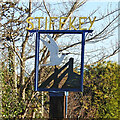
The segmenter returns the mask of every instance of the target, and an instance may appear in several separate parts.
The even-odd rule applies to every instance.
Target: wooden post
[[[50,103],[49,114],[49,118],[52,119],[60,119],[65,118],[65,96],[64,92],[50,92]]]

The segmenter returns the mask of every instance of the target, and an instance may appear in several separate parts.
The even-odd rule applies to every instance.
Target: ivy
[[[118,118],[118,100],[119,96],[118,91],[118,80],[120,77],[120,73],[119,75],[118,70],[120,67],[117,63],[113,63],[110,61],[106,62],[102,62],[97,64],[93,66],[87,66],[85,70],[85,87],[87,90],[90,86],[90,90],[88,94],[91,94],[92,98],[91,100],[92,104],[91,103],[92,107],[98,106],[97,110],[96,117],[101,118]],[[85,91],[86,93],[86,90]]]

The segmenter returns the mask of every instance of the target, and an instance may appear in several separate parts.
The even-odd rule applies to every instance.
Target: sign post
[[[49,114],[49,118],[53,119],[54,118],[58,119],[56,118],[62,118],[60,119],[65,118],[65,96],[64,92],[49,92],[50,100]]]
[[[65,92],[72,91],[83,92],[83,82],[84,64],[84,56],[85,38],[85,33],[91,33],[94,31],[92,30],[29,30],[29,32],[36,33],[36,38],[35,55],[35,91],[48,91],[50,96],[50,110],[49,114],[50,118],[65,118],[67,112],[66,102]],[[39,54],[40,38],[40,34],[80,34],[82,35],[81,48],[81,62],[80,75],[77,75],[79,74],[73,72],[73,58],[70,58],[68,62],[63,66],[59,69],[58,68],[54,70],[54,73],[49,77],[39,86],[38,85],[38,80],[39,62]],[[64,84],[61,88],[58,88],[60,81],[64,78],[67,73],[68,75],[68,77]],[[50,87],[49,88],[47,87],[50,83],[53,79],[54,80],[54,84]],[[50,44],[43,40],[42,40],[47,46],[47,44],[51,45]],[[67,67],[68,67],[65,71],[61,73],[61,70],[62,71]],[[57,48],[57,46],[54,40],[53,40],[54,44],[55,44]],[[58,74],[60,73],[62,74],[59,77]]]
[[[36,39],[35,52],[35,79],[34,90],[37,91],[38,91],[38,78],[39,64],[39,53],[40,39],[40,33],[36,32]]]
[[[81,70],[80,68],[81,72],[81,84],[80,82],[81,88],[82,93],[83,91],[83,81],[84,67],[84,52],[85,46],[84,48],[85,44],[85,32],[83,32],[82,35],[82,44],[81,48],[82,46],[81,55]]]

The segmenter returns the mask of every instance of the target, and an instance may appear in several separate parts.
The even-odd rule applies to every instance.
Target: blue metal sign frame
[[[35,86],[34,84],[35,88],[34,90],[37,91],[52,91],[50,92],[57,91],[62,91],[60,92],[69,91],[79,91],[83,92],[83,81],[84,65],[84,52],[85,46],[84,48],[85,44],[85,33],[91,33],[94,31],[92,30],[27,30],[32,33],[36,33],[36,38],[35,53]],[[49,88],[38,88],[38,79],[39,63],[39,54],[40,38],[40,34],[82,34],[82,41],[81,48],[82,46],[81,51],[81,66],[80,71],[81,69],[80,74],[81,72],[80,78],[81,76],[80,81],[80,87],[81,85],[80,89],[73,89],[69,88],[68,90],[68,88],[64,89],[52,88],[47,89]]]

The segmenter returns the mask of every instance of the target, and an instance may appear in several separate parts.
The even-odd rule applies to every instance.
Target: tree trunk
[[[25,89],[23,89],[23,87],[25,83],[25,62],[23,62],[25,61],[21,62],[21,75],[20,82],[21,80],[20,89],[20,96],[24,101],[25,99]]]
[[[2,118],[2,79],[0,79],[0,118]],[[0,64],[0,75],[1,77],[2,68],[2,64]]]
[[[25,50],[26,44],[28,40],[29,34],[28,30],[25,37],[25,40],[22,45],[22,50],[21,57],[23,61],[21,61],[21,72],[20,85],[20,98],[21,96],[24,101],[25,99],[25,89],[23,89],[23,87],[25,84]],[[29,13],[28,17],[32,16],[31,15],[31,10],[32,8],[31,4],[31,0],[29,0]],[[29,23],[28,26],[29,28]]]

